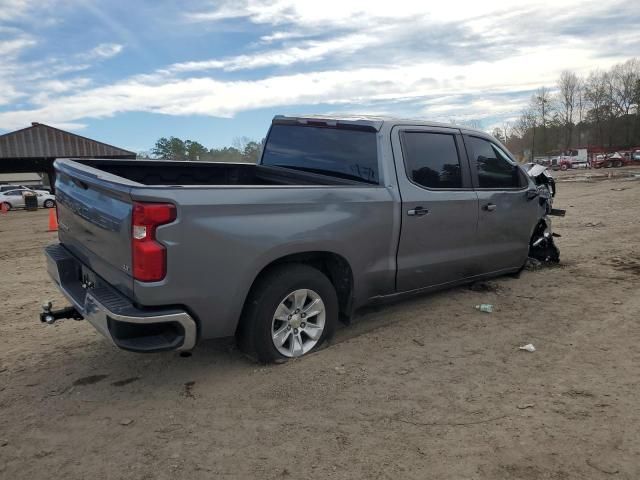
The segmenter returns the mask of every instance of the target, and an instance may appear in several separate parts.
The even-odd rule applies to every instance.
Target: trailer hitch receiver
[[[76,308],[71,306],[56,310],[53,310],[53,302],[49,301],[45,301],[42,305],[42,311],[40,314],[40,321],[50,325],[61,319],[66,319],[83,320],[84,318]]]

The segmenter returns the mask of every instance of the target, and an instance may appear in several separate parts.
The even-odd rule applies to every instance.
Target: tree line
[[[563,71],[554,86],[542,86],[534,93],[516,121],[494,129],[493,134],[513,152],[529,160],[535,155],[588,146],[598,146],[616,148],[627,148],[640,146],[640,61],[635,57],[623,63],[617,64],[608,70],[593,70],[585,77],[568,70]]]
[[[261,144],[246,137],[240,137],[235,139],[232,146],[220,148],[212,148],[208,149],[198,142],[190,140],[183,140],[177,137],[170,136],[169,138],[163,137],[157,140],[150,152],[142,152],[138,154],[138,158],[147,158],[180,160],[226,162],[248,162],[253,163],[257,162]]]

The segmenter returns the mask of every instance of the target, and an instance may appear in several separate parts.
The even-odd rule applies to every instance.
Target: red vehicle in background
[[[632,149],[634,150],[621,151],[605,154],[605,153],[593,155],[590,163],[592,168],[618,168],[629,165],[640,165],[640,149]]]
[[[565,151],[557,158],[557,162],[554,165],[554,169],[567,170],[569,169],[588,168],[588,151],[584,148],[580,148],[578,149],[573,149]]]

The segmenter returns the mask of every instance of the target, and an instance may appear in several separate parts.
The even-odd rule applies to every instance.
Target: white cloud
[[[16,18],[23,16],[27,12],[29,8],[36,1],[32,0],[0,0],[0,21],[14,20]]]
[[[180,115],[202,115],[226,117],[254,109],[327,104],[364,113],[391,110],[402,115],[420,116],[439,120],[500,117],[509,118],[518,113],[530,91],[543,84],[552,85],[563,68],[583,73],[595,67],[605,68],[635,52],[609,52],[614,37],[622,46],[640,42],[638,29],[625,30],[622,35],[614,29],[588,30],[604,15],[614,11],[621,15],[634,9],[632,1],[611,6],[588,0],[568,0],[562,4],[529,0],[507,5],[497,0],[451,4],[416,1],[374,2],[367,0],[261,0],[227,0],[210,9],[186,14],[190,22],[223,22],[228,19],[274,27],[272,32],[249,44],[238,55],[193,61],[186,48],[184,61],[101,86],[85,72],[82,78],[65,79],[55,76],[88,69],[92,63],[119,54],[124,47],[119,43],[104,43],[68,62],[54,61],[46,72],[54,72],[51,80],[31,79],[30,106],[0,111],[0,128],[16,128],[33,120],[68,125],[87,118],[102,118],[133,111]],[[0,78],[0,86],[18,99],[18,82]],[[9,51],[21,51],[16,43],[5,47]]]
[[[0,58],[5,57],[18,55],[22,51],[28,48],[33,46],[37,43],[36,40],[29,36],[25,35],[21,35],[21,36],[7,40],[0,40]]]
[[[284,40],[288,40],[302,38],[309,36],[308,31],[307,33],[299,31],[277,31],[271,34],[262,36],[260,39],[262,43],[269,43],[276,42]]]
[[[600,4],[594,1],[586,2],[582,0],[565,0],[554,7],[554,3],[541,0],[520,0],[517,4],[507,3],[502,0],[486,0],[481,2],[474,0],[462,0],[453,5],[447,2],[432,2],[420,0],[396,0],[392,2],[364,0],[225,0],[213,2],[215,7],[198,12],[186,13],[188,19],[201,22],[225,20],[231,18],[247,18],[255,23],[277,25],[289,23],[316,29],[320,26],[344,27],[353,25],[365,27],[373,21],[386,20],[414,19],[422,16],[433,22],[461,21],[471,19],[491,18],[492,14],[536,8],[541,11],[559,10],[566,11],[578,4]]]
[[[52,93],[60,93],[67,92],[71,90],[77,90],[86,87],[91,83],[91,79],[85,77],[76,78],[65,80],[50,80],[42,82],[39,85],[42,90]]]
[[[588,51],[558,51],[558,60],[551,60],[550,72],[531,78],[513,65],[525,66],[530,62],[538,62],[548,55],[545,49],[532,50],[520,58],[503,59],[489,64],[481,62],[465,65],[436,64],[431,62],[411,65],[336,70],[273,76],[255,80],[219,80],[212,78],[179,78],[151,75],[133,77],[113,85],[89,89],[73,94],[52,98],[40,108],[0,113],[0,128],[15,128],[35,118],[44,121],[70,122],[85,118],[102,118],[125,112],[141,111],[174,115],[203,115],[230,117],[239,112],[261,108],[317,104],[365,104],[388,101],[413,101],[417,109],[424,115],[449,118],[447,110],[461,118],[467,115],[477,116],[478,111],[504,113],[518,110],[521,105],[516,101],[507,109],[502,98],[496,101],[478,100],[471,104],[460,107],[454,102],[447,108],[435,104],[422,106],[425,99],[447,96],[453,98],[461,93],[482,93],[487,96],[534,89],[541,83],[554,81],[557,70],[583,65],[590,60]],[[360,113],[368,113],[364,107]]]
[[[80,57],[87,60],[94,59],[107,59],[115,56],[119,54],[123,49],[123,45],[115,43],[101,43],[89,51],[85,53],[80,55]]]
[[[286,66],[301,62],[319,61],[330,55],[342,55],[352,53],[379,42],[374,36],[367,34],[353,34],[332,40],[318,41],[307,41],[298,46],[291,47],[269,51],[264,51],[249,55],[241,55],[225,59],[179,63],[171,65],[168,69],[169,72],[186,72],[217,69],[221,69],[229,71],[252,69],[270,66]]]

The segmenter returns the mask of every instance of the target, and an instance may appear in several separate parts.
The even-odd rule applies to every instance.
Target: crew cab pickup
[[[487,133],[463,127],[409,120],[366,117],[274,117],[257,164],[133,160],[61,159],[55,160],[59,242],[45,248],[50,274],[72,305],[57,312],[48,303],[40,319],[50,323],[61,317],[84,318],[119,348],[139,352],[193,349],[199,340],[236,335],[242,348],[262,362],[277,361],[309,353],[331,335],[339,319],[347,319],[364,304],[448,287],[521,270],[529,255],[552,261],[558,260],[547,215],[551,210],[551,194],[514,161],[507,149]]]

